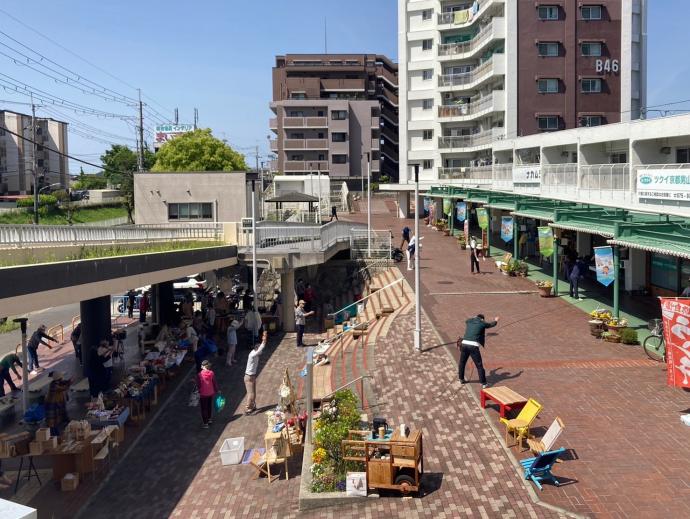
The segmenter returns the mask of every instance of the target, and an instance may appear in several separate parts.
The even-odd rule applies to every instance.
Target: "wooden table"
[[[521,409],[527,402],[529,400],[506,386],[499,386],[483,389],[480,392],[480,403],[482,408],[486,408],[486,401],[490,400],[497,403],[499,406],[499,413],[502,418],[506,418],[506,412],[516,409]]]

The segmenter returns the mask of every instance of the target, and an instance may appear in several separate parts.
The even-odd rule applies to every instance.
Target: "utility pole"
[[[198,109],[196,108],[194,108],[194,130],[196,130],[198,125]]]
[[[174,111],[174,121],[175,125],[178,125],[179,123],[179,113],[178,108],[175,108]]]
[[[141,98],[141,89],[138,89],[139,97],[139,130],[138,163],[138,171],[141,172],[144,170],[144,142],[143,111],[143,104]]]
[[[256,171],[259,176],[260,180],[260,187],[259,196],[262,203],[260,205],[260,217],[263,213],[263,192],[264,188],[263,179],[263,174],[259,167],[259,147],[257,144],[255,147],[255,151]]]
[[[36,140],[37,136],[36,127],[35,106],[33,102],[33,97],[31,94],[32,122],[31,120],[32,150],[32,167],[34,187],[34,216],[33,220],[35,225],[39,225],[39,192],[38,181],[37,160],[36,156],[37,152],[37,145]]]

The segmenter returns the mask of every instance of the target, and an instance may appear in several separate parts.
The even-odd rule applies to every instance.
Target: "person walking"
[[[408,246],[410,242],[410,238],[411,230],[408,226],[404,226],[402,230],[402,238],[401,242],[400,249],[404,250],[404,246],[407,241]]]
[[[219,391],[214,372],[211,369],[211,364],[209,360],[204,360],[201,365],[201,370],[197,377],[197,381],[199,390],[200,402],[200,406],[202,418],[202,428],[208,429],[212,421],[213,398]]]
[[[101,341],[100,345],[92,349],[88,358],[88,368],[87,375],[89,382],[89,387],[90,395],[94,400],[100,392],[105,392],[108,388],[107,380],[108,376],[106,365],[110,359],[110,352],[107,341]]]
[[[22,364],[18,356],[14,353],[10,353],[0,360],[0,397],[5,396],[4,384],[7,383],[11,391],[17,391],[19,390],[12,380],[10,370],[12,370],[20,381],[23,378],[17,369],[17,366],[22,367]]]
[[[336,205],[332,205],[331,210],[331,214],[329,222],[330,222],[335,218],[336,222],[337,220],[338,222],[337,207]]]
[[[470,240],[470,249],[471,267],[471,271],[474,275],[476,269],[477,274],[481,274],[478,258],[478,254],[477,241],[475,237],[471,235]]]
[[[50,428],[52,436],[59,436],[63,428],[69,421],[67,410],[68,391],[71,384],[71,380],[65,380],[63,372],[56,371],[48,375],[52,378],[44,404],[46,425]]]
[[[80,365],[82,365],[81,339],[81,335],[82,323],[80,322],[74,327],[72,332],[70,336],[70,339],[73,345],[75,351],[75,355],[78,360]]]
[[[28,370],[34,375],[43,369],[39,365],[37,350],[39,345],[42,344],[46,346],[51,350],[52,346],[43,340],[46,339],[57,343],[56,339],[46,334],[46,325],[42,323],[32,335],[27,345],[28,359]]]
[[[467,360],[471,357],[477,369],[482,388],[487,388],[487,382],[481,356],[480,347],[485,347],[485,330],[496,326],[500,317],[496,316],[493,322],[485,322],[483,314],[478,314],[477,316],[466,320],[466,328],[464,336],[458,340],[457,346],[461,348],[459,364],[459,379],[462,385],[466,383],[464,376]]]
[[[299,300],[298,304],[295,309],[295,321],[297,333],[296,339],[298,348],[303,346],[303,337],[305,329],[306,318],[314,314],[314,311],[306,311],[305,306],[306,304],[304,300]]]
[[[128,316],[129,318],[133,318],[134,313],[134,309],[136,297],[136,293],[134,289],[130,289],[127,294],[128,302],[127,306],[128,312]]]
[[[414,269],[414,256],[416,252],[416,249],[417,238],[415,234],[408,242],[408,246],[406,250],[407,264],[407,270],[409,271]]]
[[[145,291],[142,296],[139,305],[139,321],[142,323],[146,322],[146,315],[148,311],[149,307],[149,292]]]
[[[582,302],[582,298],[579,295],[578,288],[579,290],[579,280],[583,278],[585,271],[586,267],[584,263],[581,258],[577,258],[573,265],[569,275],[569,293],[570,297],[574,298]]]
[[[253,349],[249,354],[245,371],[244,381],[248,399],[246,407],[246,414],[253,413],[256,409],[256,380],[260,357],[266,346],[268,334],[265,330],[262,335],[262,340],[260,344],[255,344]]]
[[[226,365],[231,366],[237,363],[236,355],[236,351],[238,343],[237,330],[243,325],[244,319],[241,321],[233,320],[230,324],[228,328],[226,337],[228,349],[227,354]]]

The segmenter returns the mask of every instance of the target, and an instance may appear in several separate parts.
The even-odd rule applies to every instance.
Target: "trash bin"
[[[219,451],[222,465],[232,465],[241,463],[244,452],[244,437],[239,437],[237,438],[233,438],[225,439]]]

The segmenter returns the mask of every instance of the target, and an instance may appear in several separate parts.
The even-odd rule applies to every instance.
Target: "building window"
[[[304,117],[304,112],[302,111],[289,111],[288,116],[291,117]]]
[[[619,152],[617,153],[612,153],[610,156],[610,163],[613,164],[623,164],[627,163],[627,153],[625,152]]]
[[[676,163],[690,163],[690,148],[679,148],[677,149],[676,150]]]
[[[433,160],[427,159],[426,159],[422,161],[422,169],[427,170],[429,170],[433,168]]]
[[[602,56],[602,47],[603,47],[601,42],[586,42],[581,45],[582,56],[589,57],[598,57]]]
[[[345,110],[334,110],[331,112],[331,116],[332,120],[346,120],[347,118],[347,111]]]
[[[213,221],[213,203],[168,203],[168,221],[176,220],[180,221],[199,220],[204,220]]]
[[[555,5],[543,5],[538,7],[538,18],[541,20],[559,20],[559,7]]]
[[[599,78],[586,78],[581,80],[581,93],[602,93],[602,80]]]
[[[422,77],[423,80],[431,80],[433,77],[433,70],[423,70]]]
[[[603,117],[599,115],[589,115],[585,116],[580,116],[580,127],[588,127],[601,126],[603,123]]]
[[[335,164],[346,164],[347,162],[347,155],[341,154],[336,154],[332,155],[332,163]]]
[[[433,107],[433,103],[434,105],[433,99],[424,99],[423,102],[423,110],[431,110]]]
[[[422,11],[422,19],[423,21],[427,21],[432,19],[433,11],[432,9],[426,9]]]
[[[302,92],[292,92],[290,96],[291,99],[296,100],[305,100],[306,98],[306,93]]]
[[[546,57],[559,57],[559,43],[555,42],[538,42],[538,48],[539,56]]]
[[[422,50],[426,51],[431,50],[432,50],[433,44],[433,40],[431,39],[424,39],[426,40],[422,40]]]
[[[346,142],[347,140],[347,133],[341,132],[333,132],[332,135],[332,142]]]
[[[433,139],[433,130],[423,130],[423,134],[422,136],[423,140],[427,141]]]
[[[538,80],[538,92],[543,94],[550,93],[559,93],[559,79],[555,78],[545,78]]]
[[[601,5],[590,5],[586,6],[581,6],[581,16],[583,20],[602,20],[602,12],[603,10]]]
[[[559,116],[539,116],[538,119],[538,126],[540,130],[546,131],[559,130]]]

